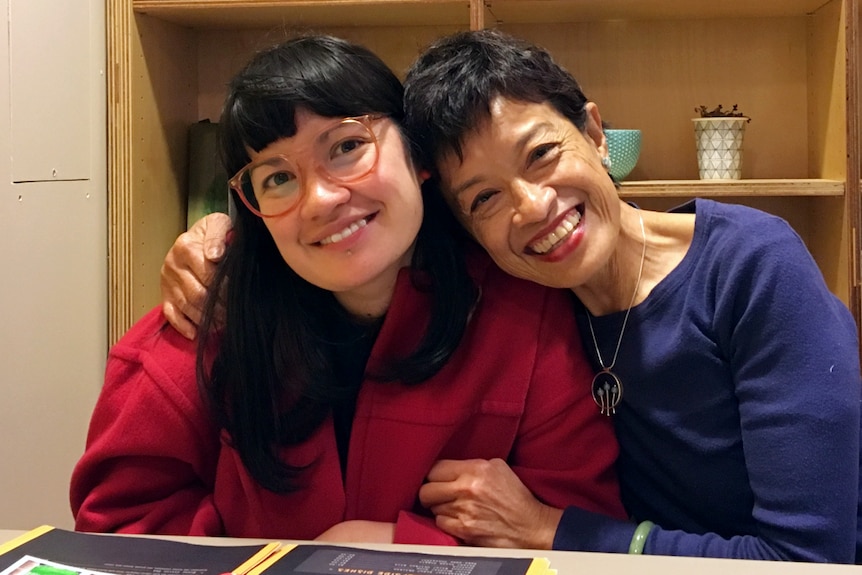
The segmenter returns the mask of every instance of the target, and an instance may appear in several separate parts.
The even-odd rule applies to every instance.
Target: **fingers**
[[[438,460],[432,467],[427,476],[428,481],[437,482],[455,481],[461,476],[469,474],[477,474],[483,465],[487,465],[488,461],[480,459],[473,459],[469,460]]]
[[[208,259],[205,255],[205,230],[189,230],[178,237],[165,259],[164,265],[171,276],[182,289],[181,290],[194,305],[198,305],[205,297],[207,288],[216,268],[216,263]]]
[[[189,230],[178,237],[166,256],[161,269],[160,287],[162,296],[164,314],[169,323],[187,338],[195,338],[196,326],[200,324],[208,287],[216,270],[216,263],[205,256],[205,243],[210,243],[209,251],[218,259],[224,254],[224,236],[231,219],[225,214],[211,214],[195,223]]]
[[[429,508],[464,497],[471,489],[475,488],[476,479],[482,475],[482,467],[489,462],[475,458],[474,460],[439,460],[432,467],[427,476],[427,482],[419,489],[419,498],[422,505]]]
[[[469,545],[475,545],[475,540],[473,534],[464,528],[462,521],[457,517],[444,514],[438,514],[435,510],[435,523],[438,528],[446,533],[463,541]]]
[[[193,340],[196,336],[196,324],[192,322],[181,312],[177,308],[174,304],[165,302],[162,308],[164,316],[174,329],[189,340]]]
[[[462,461],[442,460],[434,465],[428,475],[429,481],[419,489],[419,501],[434,513],[438,528],[470,544],[509,547],[537,546],[542,547],[553,542],[553,537],[561,512],[548,507],[537,500],[506,463],[502,459],[484,460],[475,459]]]
[[[223,213],[212,213],[199,220],[195,225],[201,224],[203,227],[203,243],[204,254],[207,260],[214,263],[219,261],[224,253],[228,233],[232,228],[232,223],[229,216]]]
[[[450,502],[457,498],[457,494],[454,485],[450,482],[430,482],[422,485],[419,490],[418,495],[420,502],[423,506],[432,510],[436,516],[437,510],[442,504]]]
[[[199,303],[198,307],[190,302],[187,295],[183,292],[182,284],[197,284],[197,280],[182,280],[179,276],[175,275],[175,271],[166,270],[163,265],[161,281],[162,303],[163,314],[172,327],[188,339],[194,339],[196,335],[196,326],[200,324],[202,313],[203,295],[193,293],[192,297]],[[201,292],[205,293],[201,287]]]

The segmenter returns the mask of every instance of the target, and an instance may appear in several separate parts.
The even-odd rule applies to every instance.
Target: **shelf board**
[[[558,22],[585,22],[601,20],[628,20],[746,18],[801,16],[815,12],[829,0],[723,0],[719,1],[697,0],[486,0],[486,26],[527,23]]]
[[[469,0],[132,0],[133,11],[192,28],[207,29],[269,28],[276,26],[315,28],[320,27],[355,27],[420,25],[427,26],[459,26],[468,29],[470,21]]]
[[[631,181],[623,182],[620,192],[620,196],[627,199],[653,197],[677,197],[681,198],[698,197],[745,197],[749,196],[766,197],[821,197],[825,196],[840,197],[844,195],[844,182],[837,180],[815,179],[742,179],[740,180],[671,180]]]
[[[470,20],[470,0],[132,0],[133,11],[193,28],[224,29],[249,28],[269,28],[275,25],[306,27],[334,27],[442,25],[468,27]],[[799,16],[816,12],[824,4],[825,0],[725,0],[718,2],[694,0],[484,0],[486,7],[486,26],[528,23],[549,23],[609,20],[748,18]]]

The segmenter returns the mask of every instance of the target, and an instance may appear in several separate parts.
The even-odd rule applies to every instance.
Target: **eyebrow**
[[[458,197],[462,194],[468,189],[478,183],[484,179],[484,175],[478,175],[471,178],[464,182],[456,188],[451,191],[452,195]]]
[[[528,142],[536,136],[539,132],[548,131],[554,127],[552,123],[547,121],[543,121],[534,125],[523,135],[515,142],[515,149],[520,150],[526,146]],[[469,179],[452,189],[452,195],[458,197],[471,187],[483,180],[485,176],[480,174]]]

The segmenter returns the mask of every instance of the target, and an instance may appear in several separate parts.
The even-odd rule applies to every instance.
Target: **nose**
[[[514,200],[515,213],[512,221],[517,225],[523,225],[543,220],[547,215],[556,194],[552,187],[522,180],[517,180],[512,184],[511,189]]]
[[[301,183],[300,210],[300,215],[303,219],[312,220],[316,218],[324,217],[331,213],[333,209],[347,202],[350,198],[350,192],[345,186],[324,177],[319,174],[313,173]]]

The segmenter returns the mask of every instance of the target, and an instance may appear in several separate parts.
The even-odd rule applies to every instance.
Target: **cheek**
[[[481,245],[485,248],[494,259],[498,259],[498,257],[506,257],[510,252],[508,238],[508,228],[504,223],[499,221],[490,220],[488,221],[480,222],[465,226],[468,231],[476,240]]]
[[[286,263],[291,264],[290,258],[291,248],[293,244],[291,235],[293,232],[292,226],[282,218],[266,218],[264,221],[266,227]]]

